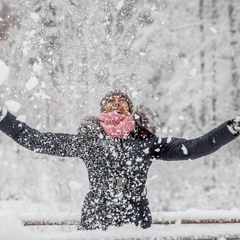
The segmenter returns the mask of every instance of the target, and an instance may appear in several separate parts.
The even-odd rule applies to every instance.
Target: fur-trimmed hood
[[[149,109],[143,106],[138,106],[133,114],[136,125],[136,129],[131,133],[131,136],[136,137],[144,137],[142,138],[149,137],[155,135],[155,125],[153,121],[153,115]],[[97,118],[93,116],[90,116],[85,118],[78,129],[78,134],[80,134],[84,137],[89,138],[100,138],[106,135],[103,129],[100,124],[100,122]]]

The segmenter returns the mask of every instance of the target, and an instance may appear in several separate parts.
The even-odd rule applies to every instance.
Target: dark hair
[[[140,135],[143,137],[150,137],[155,135],[156,131],[156,125],[154,121],[154,115],[150,109],[141,105],[139,106],[137,106],[136,110],[134,113],[134,117],[137,129],[138,129],[138,135]]]
[[[108,92],[102,99],[100,102],[100,108],[101,112],[103,112],[105,107],[106,102],[111,98],[114,96],[120,96],[126,99],[128,103],[129,107],[130,113],[133,113],[133,105],[132,101],[128,95],[124,92],[120,90],[115,90]]]

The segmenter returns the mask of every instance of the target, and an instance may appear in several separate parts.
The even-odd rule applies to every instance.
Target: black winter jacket
[[[0,122],[0,130],[24,147],[38,153],[53,155],[64,157],[79,157],[83,159],[88,171],[90,186],[90,191],[85,197],[79,229],[88,229],[86,230],[101,228],[105,231],[108,226],[121,226],[122,224],[131,222],[144,228],[150,227],[152,219],[145,192],[145,186],[149,167],[155,159],[170,161],[196,159],[211,153],[217,150],[222,146],[236,138],[238,134],[234,134],[229,131],[228,126],[232,121],[226,122],[199,138],[188,140],[180,138],[161,138],[150,134],[147,138],[133,132],[127,139],[112,139],[103,134],[93,137],[80,133],[77,135],[57,133],[42,133],[17,120],[11,113],[7,113],[6,117]]]

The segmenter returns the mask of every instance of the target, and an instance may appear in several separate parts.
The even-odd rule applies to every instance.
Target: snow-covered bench
[[[221,224],[240,223],[240,209],[234,209],[226,211],[227,210],[216,210],[212,211],[204,210],[190,209],[186,211],[174,212],[157,212],[153,213],[153,224],[213,224]],[[47,214],[41,213],[33,213],[29,214],[21,214],[21,218],[24,226],[57,225],[78,225],[79,223],[80,216],[76,214],[70,213]]]
[[[100,230],[92,231],[76,231],[79,220],[79,214],[68,213],[48,214],[40,213],[22,214],[18,217],[22,220],[22,224],[29,229],[33,229],[35,233],[39,231],[39,234],[52,234],[57,231],[62,240],[65,235],[67,240],[75,239],[133,239],[142,239],[155,240],[155,239],[176,240],[240,240],[240,209],[233,209],[228,211],[222,210],[209,211],[205,210],[189,209],[190,210],[179,212],[159,212],[153,213],[153,224],[150,229],[144,230],[133,225],[129,225],[118,228],[109,228],[108,231],[104,232]],[[54,234],[54,239],[58,239]]]

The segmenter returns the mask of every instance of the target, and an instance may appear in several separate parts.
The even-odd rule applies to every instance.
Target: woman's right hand
[[[233,127],[236,131],[240,132],[240,116],[236,116],[234,120],[233,121]]]

